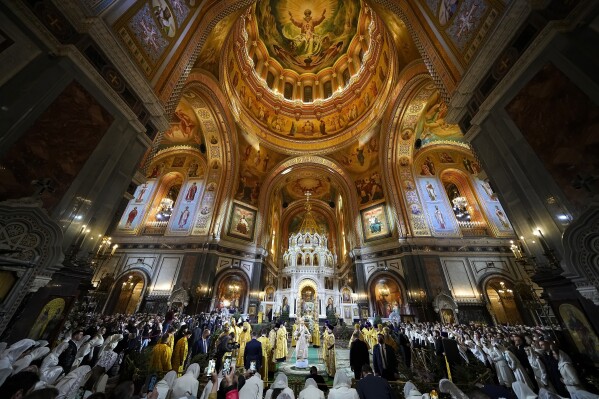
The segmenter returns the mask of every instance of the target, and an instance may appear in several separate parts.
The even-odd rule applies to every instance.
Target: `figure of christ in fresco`
[[[188,202],[190,202],[194,200],[197,192],[197,186],[196,182],[193,182],[191,186],[189,188],[186,194],[185,199]]]
[[[125,222],[125,227],[130,228],[132,224],[138,213],[137,208],[138,207],[134,207],[129,213],[127,219],[126,224]]]
[[[435,218],[438,223],[440,228],[445,230],[446,226],[443,214],[442,213],[439,209],[438,206],[435,206],[435,210],[434,214]]]
[[[312,12],[309,8],[304,11],[304,17],[302,21],[296,21],[290,11],[289,14],[291,22],[296,26],[301,29],[301,33],[298,39],[296,39],[300,44],[305,46],[303,53],[309,55],[311,55],[317,52],[319,43],[315,43],[316,38],[315,31],[315,27],[322,23],[325,18],[326,9],[323,10],[322,16],[318,19],[312,19]]]
[[[179,228],[184,228],[184,227],[187,223],[188,219],[190,215],[189,207],[187,206],[186,206],[184,211],[181,214],[179,218],[178,225]]]

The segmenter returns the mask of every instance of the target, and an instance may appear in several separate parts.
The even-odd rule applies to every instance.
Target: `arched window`
[[[303,101],[309,103],[311,103],[313,100],[313,90],[312,86],[305,86],[304,89],[304,93],[303,97],[304,97]]]
[[[285,82],[284,87],[284,97],[289,100],[291,100],[293,97],[293,84],[289,82]]]
[[[331,97],[333,93],[332,82],[333,81],[329,80],[325,82],[323,88],[324,86],[324,97],[325,99]]]
[[[343,71],[342,75],[344,84],[346,86],[349,84],[351,76],[350,73],[349,68],[347,68]]]
[[[489,235],[488,225],[482,213],[476,196],[469,183],[468,178],[462,171],[451,169],[442,172],[440,178],[454,213],[459,226],[464,236],[482,236]]]
[[[272,89],[274,84],[275,78],[274,74],[270,71],[268,71],[266,81],[267,82],[267,86],[271,89]]]

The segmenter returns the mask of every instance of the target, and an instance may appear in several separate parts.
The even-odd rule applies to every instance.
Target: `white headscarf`
[[[417,388],[411,381],[408,381],[404,386],[404,397],[407,398],[421,398],[422,394]]]
[[[288,379],[287,377],[284,373],[280,372],[276,375],[275,380],[271,386],[272,389],[283,389],[288,387]]]
[[[526,384],[520,381],[515,381],[517,382],[512,383],[512,388],[518,399],[534,399],[538,397]]]
[[[6,358],[0,358],[0,386],[4,383],[7,378],[12,374],[13,370],[12,365],[9,358],[5,357]]]
[[[312,378],[306,379],[304,389],[298,394],[298,399],[324,399],[324,394],[318,387],[316,381]]]
[[[69,398],[75,395],[79,388],[81,386],[85,383],[88,377],[92,367],[85,365],[87,366],[81,366],[72,371],[64,377],[56,384],[56,388],[59,390],[59,394],[56,399],[64,399]]]
[[[182,377],[177,378],[174,383],[172,389],[172,398],[180,398],[190,394],[195,397],[197,396],[199,385],[198,379],[200,372],[200,366],[196,363],[192,363],[187,369],[185,373]]]
[[[469,399],[468,396],[463,393],[454,383],[447,379],[441,379],[439,383],[439,390],[444,393],[450,393],[452,398],[453,399]]]
[[[47,354],[51,350],[46,347],[40,347],[42,348],[37,348],[33,350],[28,354],[22,357],[13,363],[13,374],[16,374],[21,371],[27,367],[35,360]]]
[[[8,357],[11,363],[14,363],[24,352],[32,347],[32,346],[37,345],[36,341],[29,339],[23,339],[11,345],[8,349],[3,352],[3,357]]]
[[[340,388],[343,387],[351,388],[351,381],[346,372],[339,370],[337,370],[334,377],[333,388],[334,389]]]
[[[158,392],[158,399],[165,399],[168,392],[173,387],[174,383],[177,378],[177,372],[172,370],[167,373],[166,374],[163,379],[159,381],[156,385],[156,389]]]

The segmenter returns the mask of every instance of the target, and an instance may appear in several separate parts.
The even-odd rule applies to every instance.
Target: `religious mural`
[[[174,232],[179,231],[188,231],[192,225],[195,217],[197,206],[200,200],[204,182],[199,179],[190,179],[185,182],[177,199],[177,203],[176,205],[169,223],[169,230]],[[205,212],[208,210],[200,210]]]
[[[399,310],[402,303],[402,296],[400,288],[397,282],[393,279],[389,277],[381,277],[371,283],[371,297],[374,302],[375,313],[383,318],[389,318],[394,311],[399,315]]]
[[[235,274],[231,274],[222,279],[218,285],[217,294],[215,302],[215,308],[218,309],[228,308],[231,313],[243,311],[245,296],[246,298],[247,284],[243,278]]]
[[[258,24],[260,36],[272,57],[278,60],[283,67],[303,72],[310,72],[315,73],[319,70],[331,66],[340,54],[344,54],[356,32],[358,18],[360,11],[360,2],[355,0],[319,0],[303,1],[281,0],[260,0],[256,6],[256,17]]]
[[[163,135],[163,139],[160,145],[178,144],[201,144],[201,134],[199,124],[196,116],[191,106],[182,98],[174,113],[173,118],[174,122],[171,123],[171,127]]]
[[[229,219],[229,226],[227,231],[228,235],[248,240],[253,240],[254,230],[256,218],[256,210],[250,208],[234,201]]]
[[[381,203],[370,207],[360,211],[362,223],[364,240],[365,242],[391,236],[391,232],[387,216],[385,203]]]
[[[437,140],[463,141],[463,135],[458,125],[453,125],[445,122],[445,118],[447,111],[447,105],[443,101],[439,92],[435,91],[427,101],[423,111],[416,125],[416,138],[421,140],[423,146]]]
[[[49,340],[49,339],[61,322],[65,309],[66,304],[64,298],[54,298],[47,302],[40,312],[31,330],[28,335],[29,338],[37,340],[38,339],[42,339]]]
[[[590,357],[595,364],[599,364],[599,340],[588,320],[578,307],[568,303],[564,303],[559,306],[559,314],[578,350]]]
[[[459,229],[453,212],[451,208],[448,204],[448,200],[445,191],[440,184],[438,179],[432,178],[417,178],[417,182],[425,208],[425,211],[429,217],[430,225],[437,234],[443,235],[452,234],[459,235]],[[428,155],[422,165],[426,165],[427,160],[432,159]]]
[[[148,77],[152,75],[170,47],[174,44],[188,22],[193,9],[200,3],[196,0],[148,0],[136,2],[117,22],[114,28],[125,45],[133,55],[132,59],[136,60],[141,68]]]

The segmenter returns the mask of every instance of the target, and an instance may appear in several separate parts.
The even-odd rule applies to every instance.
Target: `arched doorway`
[[[493,314],[494,318],[498,324],[509,324],[513,325],[518,324],[523,324],[523,319],[516,301],[516,292],[512,283],[502,278],[496,277],[487,281],[485,289],[490,305],[490,309]]]
[[[403,303],[403,295],[400,283],[395,278],[390,275],[385,274],[385,275],[376,276],[370,284],[370,298],[374,311],[383,318],[389,318],[394,311],[399,317],[400,310]]]
[[[238,274],[234,273],[225,276],[221,279],[218,285],[217,294],[215,302],[215,308],[218,309],[228,308],[229,312],[232,313],[238,312],[243,313],[245,304],[245,299],[247,295],[247,284],[244,278]]]
[[[145,280],[143,274],[140,272],[132,271],[134,272],[128,272],[118,279],[114,286],[112,296],[109,302],[109,310],[112,306],[112,311],[108,313],[129,314],[133,314],[138,309],[145,287]]]

